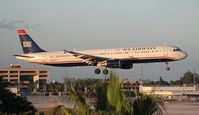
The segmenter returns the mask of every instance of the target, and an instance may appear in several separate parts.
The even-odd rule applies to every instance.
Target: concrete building
[[[139,90],[140,81],[134,80],[122,80],[121,90],[122,89],[124,91],[134,91]]]
[[[139,91],[142,92],[142,93],[147,95],[148,94],[152,94],[164,96],[175,95],[182,95],[182,93],[195,92],[196,90],[196,86],[194,85],[192,86],[140,86]]]
[[[164,99],[175,100],[180,100],[178,101],[187,100],[198,101],[199,99],[199,91],[197,91],[197,86],[195,85],[189,86],[185,86],[185,85],[183,86],[140,86],[139,89],[140,92],[146,95],[150,95],[151,94],[163,97]]]
[[[21,65],[17,64],[9,64],[11,65],[6,68],[0,68],[0,76],[4,81],[8,81],[10,83],[10,87],[14,87],[18,89],[16,90],[19,92],[24,92],[29,91],[27,92],[40,91],[46,91],[46,82],[49,76],[49,70],[46,68],[22,68]]]

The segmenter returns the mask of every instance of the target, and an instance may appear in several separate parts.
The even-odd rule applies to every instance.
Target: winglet
[[[21,30],[17,30],[17,33],[20,35],[26,35],[27,34],[25,30],[23,29],[19,29]]]

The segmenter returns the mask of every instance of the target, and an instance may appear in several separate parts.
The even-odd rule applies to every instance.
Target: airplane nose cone
[[[185,52],[182,52],[181,57],[183,59],[187,58],[188,56],[189,55]]]

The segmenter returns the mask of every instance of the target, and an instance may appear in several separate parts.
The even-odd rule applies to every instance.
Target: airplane
[[[52,66],[66,67],[81,66],[95,66],[97,67],[94,72],[97,74],[101,74],[101,69],[100,71],[99,67],[103,67],[102,73],[105,74],[105,75],[109,73],[108,68],[130,69],[133,68],[133,65],[139,63],[148,63],[165,62],[166,64],[166,70],[169,71],[170,67],[168,66],[168,62],[181,60],[186,58],[188,54],[177,47],[173,46],[169,46],[165,45],[161,46],[148,46],[144,47],[124,48],[103,49],[89,50],[66,50],[54,52],[48,52],[40,48],[27,33],[24,29],[19,29],[21,30],[17,30],[23,51],[23,54],[14,55],[17,59],[33,63]]]

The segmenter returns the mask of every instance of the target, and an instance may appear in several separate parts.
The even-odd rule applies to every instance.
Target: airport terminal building
[[[8,87],[17,88],[17,93],[20,92],[34,92],[38,91],[43,92],[41,91],[46,91],[46,83],[49,76],[49,72],[48,68],[22,68],[21,65],[17,64],[9,64],[11,65],[6,68],[0,68],[0,77],[2,77],[3,81],[8,81],[10,84],[10,86]]]
[[[150,95],[151,94],[163,97],[165,99],[172,100],[176,100],[180,101],[185,100],[199,101],[199,92],[198,88],[199,86],[197,85],[190,85],[188,86],[185,85],[181,86],[140,86],[139,89],[140,92],[146,95]]]

